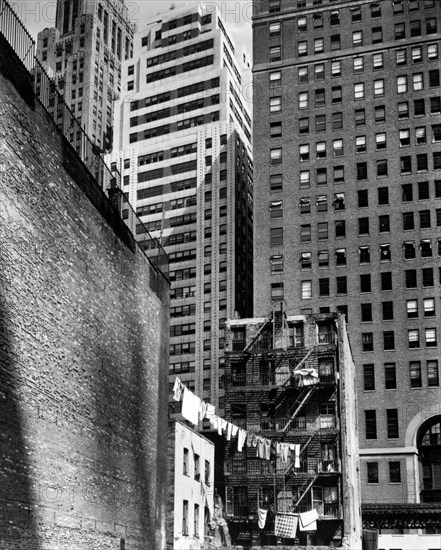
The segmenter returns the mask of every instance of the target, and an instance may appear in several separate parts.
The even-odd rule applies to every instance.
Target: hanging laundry
[[[206,413],[207,403],[206,405],[205,401],[201,401],[201,405],[199,411],[199,420],[202,421],[204,420]]]
[[[258,508],[258,526],[260,529],[264,529],[266,521],[268,510],[264,510],[260,508]]]
[[[232,427],[232,434],[231,432],[232,437],[234,437],[238,434],[239,428],[239,427],[233,424]]]
[[[252,433],[248,435],[247,442],[247,446],[250,447],[257,447],[258,445],[258,440],[259,438],[253,433]]]
[[[267,460],[270,460],[271,458],[271,440],[265,439],[263,441],[264,450],[264,454],[263,458]]]
[[[237,448],[238,452],[242,452],[243,446],[247,437],[247,431],[240,428],[238,429],[238,433]]]
[[[182,392],[184,388],[184,387],[182,383],[179,378],[180,377],[176,377],[173,388],[173,399],[176,401],[180,401]]]
[[[209,421],[211,428],[217,430],[218,426],[218,422],[219,418],[217,415],[213,414],[209,419]]]
[[[317,524],[316,522],[318,518],[318,514],[315,508],[314,510],[299,514],[299,525],[300,531],[317,531]]]
[[[275,535],[279,537],[286,538],[295,538],[296,536],[298,521],[298,514],[277,514],[275,521]]]
[[[226,437],[227,441],[229,441],[231,440],[232,432],[233,425],[229,422],[227,422]]]
[[[215,406],[209,403],[207,403],[206,406],[205,418],[209,418],[215,415]]]
[[[182,416],[193,424],[197,425],[199,421],[199,412],[201,401],[199,397],[195,395],[192,391],[185,387],[184,386],[184,390],[182,406]]]
[[[221,435],[222,435],[223,432],[226,431],[227,426],[227,422],[225,419],[221,418],[219,418],[218,423],[218,434]]]
[[[300,468],[300,444],[295,444],[294,447],[294,468]]]
[[[288,457],[289,448],[289,444],[285,443],[280,443],[280,448],[279,452],[281,459],[282,463],[287,463]]]

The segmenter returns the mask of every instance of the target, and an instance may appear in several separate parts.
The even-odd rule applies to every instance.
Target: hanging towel
[[[266,459],[266,460],[270,460],[271,458],[271,440],[265,439],[263,441],[264,456],[262,457]]]
[[[195,425],[197,425],[199,420],[199,412],[201,401],[199,397],[195,395],[192,391],[185,387],[184,388],[184,392],[182,406],[182,416],[190,422]]]
[[[202,421],[204,420],[206,413],[207,403],[206,405],[205,401],[201,401],[201,405],[199,411],[199,420]]]
[[[238,433],[239,427],[233,424],[232,425],[232,437],[235,437]]]
[[[227,422],[226,438],[228,442],[229,441],[231,440],[232,432],[233,425],[229,422]]]
[[[299,525],[300,531],[317,531],[317,524],[316,522],[318,518],[318,514],[316,508],[314,510],[299,514]]]
[[[266,521],[268,510],[265,510],[258,508],[258,526],[260,529],[264,529]]]
[[[294,450],[295,458],[294,467],[296,468],[300,468],[300,444],[295,444]]]
[[[260,458],[265,458],[265,451],[264,442],[264,438],[257,436],[257,456]]]
[[[180,401],[183,388],[184,387],[181,382],[179,378],[180,377],[176,377],[173,389],[173,399],[176,401]]]
[[[217,430],[218,426],[218,421],[219,419],[217,415],[213,414],[209,419],[209,421],[211,428]]]
[[[275,522],[275,535],[279,537],[286,538],[295,538],[296,536],[298,522],[298,518],[297,514],[277,514]]]
[[[208,418],[213,417],[211,416],[215,415],[215,406],[207,402],[206,407],[205,417]]]
[[[282,463],[287,463],[288,458],[289,444],[283,443],[281,443],[280,446],[280,454]]]
[[[240,428],[238,429],[238,433],[237,448],[238,452],[242,452],[243,446],[247,437],[247,431]]]

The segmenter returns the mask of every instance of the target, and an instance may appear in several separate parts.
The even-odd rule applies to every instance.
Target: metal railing
[[[69,143],[101,189],[106,190],[116,187],[120,188],[121,177],[118,171],[111,172],[105,162],[100,148],[91,141],[73,112],[66,103],[55,82],[47,73],[44,67],[36,57],[36,47],[35,42],[7,0],[0,0],[0,33],[9,44],[25,67],[33,80],[35,96],[50,116],[59,130]],[[148,253],[142,249],[151,264],[167,278],[168,274],[168,258],[161,244],[151,236],[145,227],[145,232],[150,243]],[[133,211],[135,217],[139,218],[127,201],[124,207]],[[125,196],[120,189],[121,196]]]
[[[313,508],[313,506],[306,504],[302,504],[295,507],[295,513],[303,513],[316,509],[320,519],[342,519],[342,506],[337,503],[324,503]]]
[[[260,430],[265,431],[283,431],[289,422],[289,431],[306,431],[326,429],[334,429],[337,425],[335,415],[322,415],[320,416],[299,416],[291,419],[287,417],[277,418],[262,418],[259,423],[260,425]]]

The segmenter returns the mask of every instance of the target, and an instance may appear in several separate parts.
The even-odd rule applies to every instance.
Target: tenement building
[[[379,1],[256,0],[254,4],[254,142],[256,195],[254,217],[260,221],[256,228],[254,275],[255,315],[265,315],[273,300],[286,300],[288,315],[339,311],[345,313],[356,367],[359,410],[362,501],[373,505],[387,502],[439,509],[441,501],[441,414],[439,378],[441,215],[440,1],[387,0]],[[411,533],[431,533],[441,525],[427,522],[420,513],[418,522],[406,522],[398,511],[384,529],[414,529]]]
[[[278,306],[266,317],[228,321],[226,367],[226,419],[246,432],[246,442],[243,446],[243,437],[227,442],[225,467],[226,485],[226,514],[233,542],[247,546],[263,546],[276,544],[339,547],[361,550],[360,485],[354,364],[342,314],[288,315]]]
[[[171,286],[170,377],[171,385],[178,375],[182,382],[202,398],[223,409],[224,329],[226,318],[250,316],[252,312],[252,194],[251,119],[241,92],[241,71],[248,62],[242,51],[240,57],[219,12],[214,7],[195,4],[181,9],[171,9],[150,19],[143,30],[134,36],[134,58],[123,63],[123,88],[127,91],[117,106],[114,149],[107,159],[113,170],[120,170],[122,178],[121,186],[128,202],[123,207],[123,215],[142,247],[147,248],[152,244],[149,235],[159,238],[169,256]],[[174,412],[179,412],[180,403],[172,402]],[[133,211],[142,221],[136,222]]]
[[[129,21],[129,11],[124,0],[57,0],[56,28],[47,28],[38,34],[37,56],[41,64],[49,74],[53,76],[60,91],[92,142],[104,151],[112,147],[114,104],[121,94],[121,63],[133,56],[133,35],[135,28]],[[80,135],[73,135],[70,140],[75,147],[80,147]]]

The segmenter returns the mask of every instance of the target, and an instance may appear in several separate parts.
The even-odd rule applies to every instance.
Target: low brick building
[[[226,485],[226,513],[233,542],[250,546],[290,544],[342,546],[354,550],[361,548],[361,519],[354,367],[344,320],[340,314],[328,314],[288,316],[281,310],[274,310],[265,318],[235,320],[227,322],[226,387],[226,419],[247,432],[246,444],[241,451],[235,441],[227,442],[225,467]],[[313,528],[300,529],[301,522],[312,514],[317,516]],[[295,525],[289,537],[278,526],[285,522]],[[262,456],[261,445],[269,451]]]

